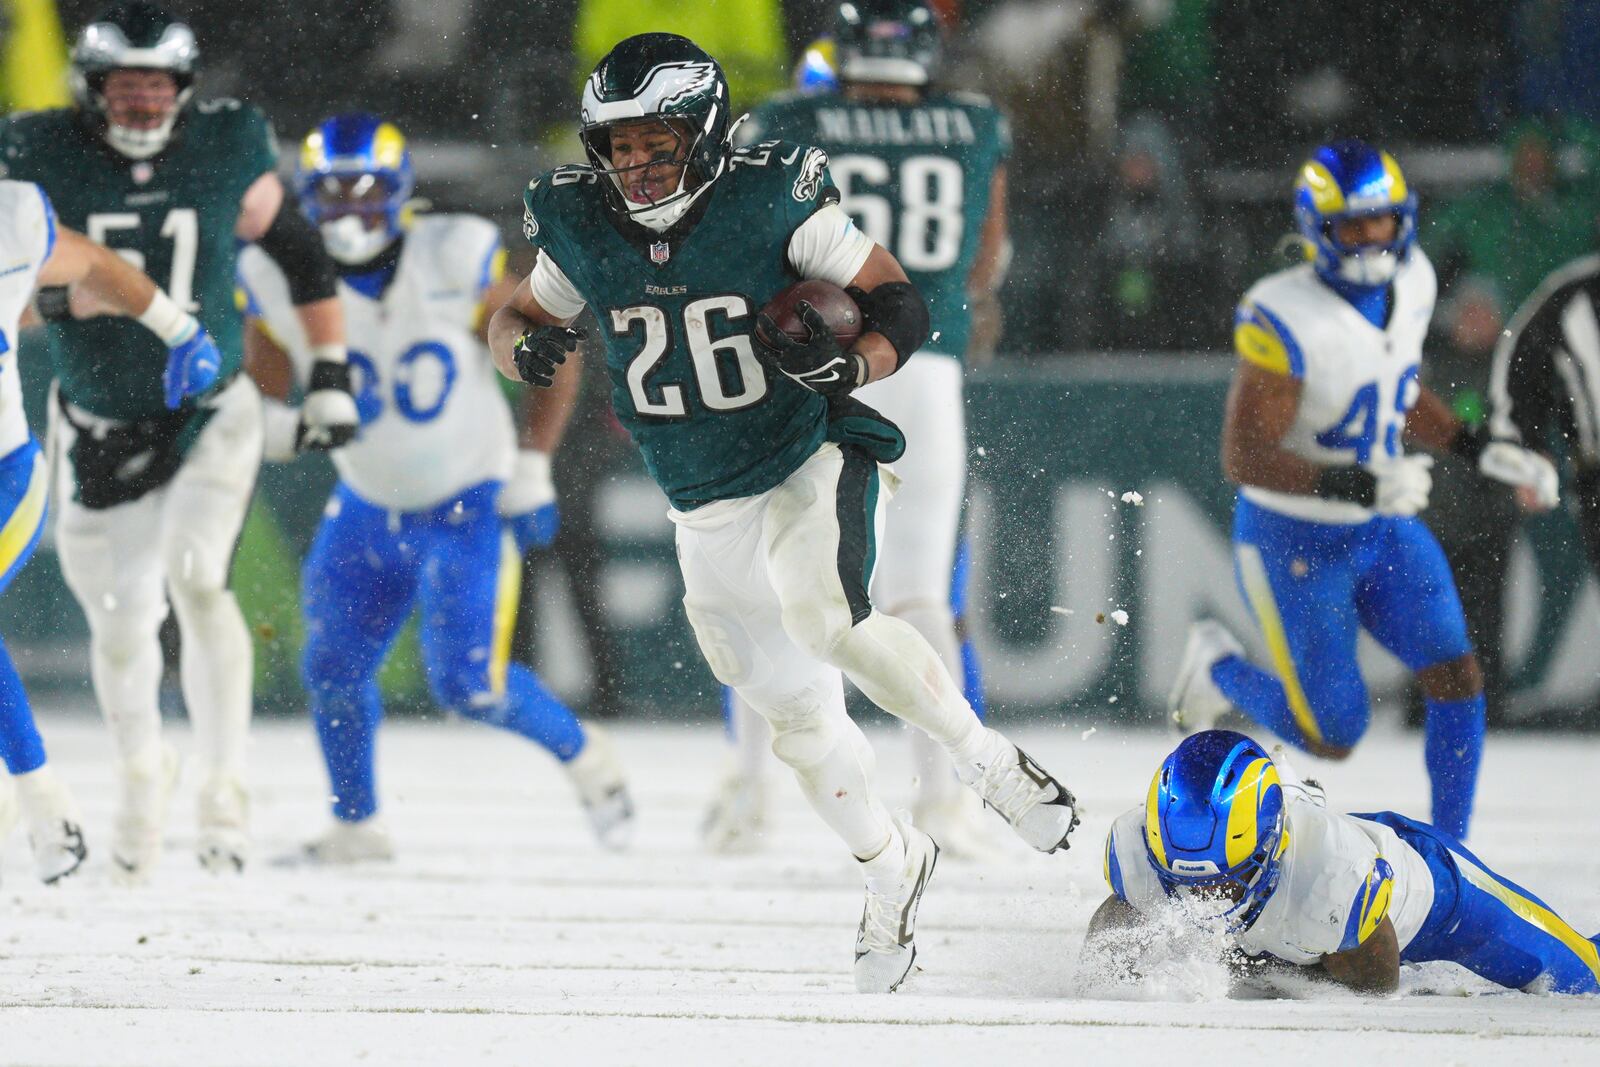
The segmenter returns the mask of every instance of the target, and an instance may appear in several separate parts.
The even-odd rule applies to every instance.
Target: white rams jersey
[[[19,370],[16,365],[20,317],[32,294],[40,270],[52,251],[55,237],[55,216],[45,194],[36,184],[13,181],[0,181],[0,458],[28,442],[30,435],[23,410]]]
[[[1234,341],[1238,356],[1269,371],[1298,378],[1303,388],[1295,421],[1281,443],[1286,450],[1318,464],[1371,466],[1402,454],[1405,417],[1419,395],[1423,343],[1435,305],[1437,282],[1431,263],[1414,245],[1392,282],[1393,303],[1386,328],[1377,328],[1344,298],[1317,277],[1310,263],[1268,275],[1249,290],[1236,313]],[[1318,522],[1359,523],[1371,518],[1372,511],[1354,503],[1246,486],[1240,491],[1250,501],[1284,514]]]
[[[1311,799],[1291,793],[1286,796],[1286,846],[1282,859],[1278,884],[1251,925],[1234,937],[1239,948],[1252,956],[1267,954],[1294,965],[1312,965],[1324,955],[1350,950],[1367,939],[1387,915],[1394,926],[1402,951],[1419,932],[1433,904],[1433,878],[1424,858],[1384,825],[1329,811]],[[1115,820],[1106,845],[1106,876],[1114,894],[1144,914],[1171,905],[1147,855],[1144,839],[1145,810],[1139,805]]]
[[[363,499],[395,511],[426,510],[481,482],[509,478],[516,446],[513,421],[488,351],[475,336],[485,291],[498,279],[504,258],[498,228],[477,216],[444,214],[419,216],[408,229],[392,281],[378,300],[339,282],[351,368],[351,385],[362,421],[356,440],[331,454],[341,478]],[[252,245],[239,258],[239,276],[250,305],[249,312],[292,357],[302,386],[309,376],[312,356],[282,273],[269,257]]]

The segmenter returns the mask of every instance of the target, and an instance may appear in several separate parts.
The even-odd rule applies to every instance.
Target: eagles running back
[[[865,259],[871,243],[853,231],[843,236],[806,225],[819,209],[837,200],[822,150],[786,142],[767,142],[732,153],[726,173],[696,205],[701,218],[686,234],[680,228],[652,239],[615,225],[606,207],[600,177],[591,166],[564,166],[530,183],[525,195],[524,235],[561,271],[557,286],[570,292],[540,294],[558,315],[577,315],[587,294],[601,329],[615,412],[642,452],[647,468],[675,507],[685,511],[713,500],[758,494],[778,485],[815,452],[826,436],[828,406],[822,397],[780,374],[771,374],[756,357],[749,334],[757,311],[776,293],[806,275],[846,284]]]
[[[906,436],[907,453],[895,464],[900,486],[886,509],[883,555],[871,589],[878,607],[911,625],[931,644],[951,674],[964,674],[963,648],[948,598],[963,507],[967,460],[963,364],[972,331],[972,307],[982,299],[994,317],[1007,237],[1004,188],[1011,138],[1005,117],[981,96],[933,90],[943,40],[935,14],[921,0],[858,0],[839,5],[833,36],[838,82],[830,92],[796,92],[762,103],[738,132],[746,138],[780,137],[819,145],[829,153],[829,168],[842,193],[841,205],[862,231],[893,254],[929,304],[931,334],[922,349],[894,376],[861,389],[860,398],[897,424]],[[914,817],[953,857],[976,858],[985,839],[981,810],[957,782],[942,751],[924,735],[913,732]],[[707,821],[707,841],[714,847],[738,847],[758,836],[741,823],[759,818],[759,797],[759,777],[741,770],[724,783]],[[742,768],[759,766],[765,744],[753,715],[737,698],[728,703]]]

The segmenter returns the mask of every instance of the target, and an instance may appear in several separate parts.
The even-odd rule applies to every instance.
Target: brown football
[[[862,314],[856,302],[844,289],[823,280],[807,280],[782,290],[762,309],[785,334],[798,341],[808,341],[810,333],[800,318],[798,304],[804,300],[817,310],[832,330],[838,343],[847,350],[857,341],[862,329]]]

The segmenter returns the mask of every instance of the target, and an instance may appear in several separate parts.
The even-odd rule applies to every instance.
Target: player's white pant
[[[228,582],[233,555],[263,453],[260,393],[242,373],[212,401],[215,410],[169,483],[129,503],[89,510],[73,498],[76,478],[68,452],[78,433],[52,403],[52,452],[58,467],[58,550],[66,582],[87,615],[91,636],[91,671],[96,696],[124,762],[148,752],[159,740],[158,693],[163,660],[157,636],[170,598],[182,633],[181,683],[206,775],[240,776],[251,710],[252,642]]]
[[[949,599],[966,477],[967,447],[963,384],[965,370],[959,359],[922,351],[891,377],[868,385],[854,395],[899,425],[907,440],[906,453],[893,465],[900,484],[886,510],[882,547],[871,591],[875,607],[910,624],[929,642],[953,678],[964,672]],[[918,780],[918,809],[945,802],[961,788],[941,748],[923,733],[914,730],[911,741]],[[759,768],[755,748],[763,743],[763,734],[747,708],[736,697],[734,732],[742,774]]]
[[[865,594],[894,476],[856,451],[826,444],[780,486],[759,496],[720,501],[687,513],[673,512],[688,617],[712,671],[771,724],[773,753],[794,769],[808,800],[858,857],[872,856],[890,840],[893,826],[884,808],[868,790],[875,763],[867,741],[845,712],[840,670],[879,706],[924,731],[956,759],[971,754],[983,736],[979,722],[935,652],[911,625],[873,610]]]

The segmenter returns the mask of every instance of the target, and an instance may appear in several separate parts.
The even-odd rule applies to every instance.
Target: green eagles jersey
[[[993,176],[1011,152],[1009,128],[1004,116],[984,98],[966,93],[932,94],[916,104],[851,103],[839,96],[782,95],[756,108],[739,132],[741,139],[785,138],[821,146],[830,154],[830,170],[842,193],[841,205],[867,235],[894,254],[929,303],[932,335],[924,350],[963,358],[971,326],[966,289],[988,213]]]
[[[235,301],[236,226],[243,196],[254,180],[276,168],[276,146],[270,125],[259,109],[221,98],[191,105],[166,151],[147,161],[123,158],[85,127],[71,108],[23,114],[0,120],[0,175],[37,183],[46,190],[62,223],[119,252],[149,275],[181,306],[197,315],[215,340],[222,355],[221,379],[226,380],[240,367],[242,356],[241,320]],[[157,338],[131,319],[108,316],[50,324],[55,373],[65,399],[105,419],[137,420],[165,413],[161,378],[169,353]]]
[[[838,196],[827,176],[827,156],[820,150],[787,143],[767,143],[735,153],[727,171],[672,229],[661,235],[619,217],[606,203],[601,182],[612,180],[587,166],[563,166],[530,183],[525,195],[524,235],[558,266],[594,313],[602,335],[614,409],[640,449],[650,472],[677,509],[687,510],[709,501],[758,494],[779,485],[823,443],[829,408],[822,397],[761,364],[750,335],[757,312],[778,292],[800,280],[786,259],[790,236],[808,217]]]

